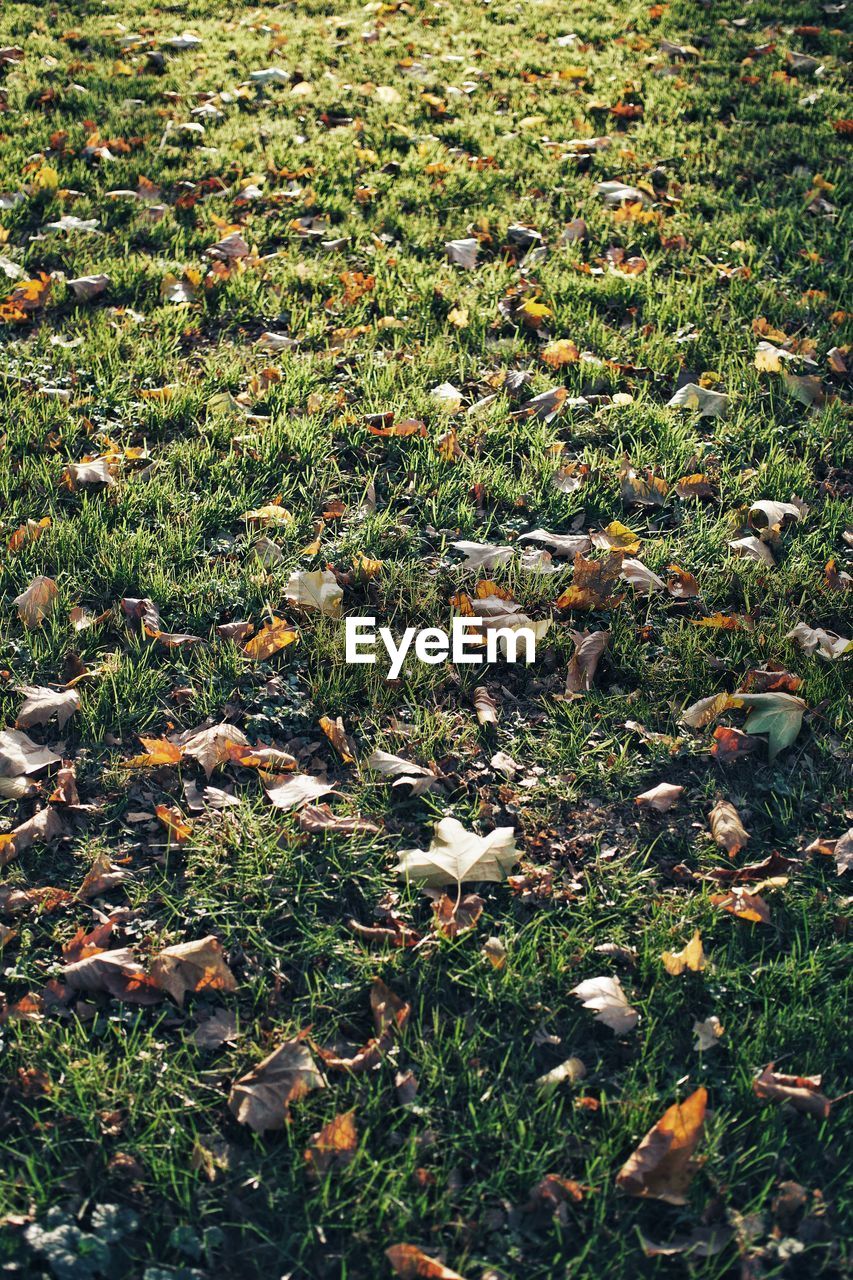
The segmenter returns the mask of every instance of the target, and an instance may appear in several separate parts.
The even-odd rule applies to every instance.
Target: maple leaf
[[[758,1097],[764,1100],[786,1103],[796,1110],[817,1116],[823,1120],[829,1117],[833,1100],[828,1098],[820,1092],[822,1076],[802,1077],[775,1072],[773,1062],[760,1072],[753,1081],[753,1090]]]
[[[338,584],[334,574],[329,570],[318,570],[314,571],[293,571],[285,588],[286,599],[293,604],[311,610],[315,610],[324,615],[334,618],[340,618],[343,590]]]
[[[511,868],[521,856],[515,845],[514,829],[510,827],[497,828],[484,838],[467,831],[457,819],[446,816],[435,825],[433,838],[428,850],[410,849],[402,851],[396,869],[399,874],[424,885],[438,888],[451,883],[461,884],[465,880],[503,881]]]
[[[270,622],[266,623],[257,634],[243,644],[242,651],[248,657],[256,661],[265,661],[277,652],[297,641],[299,637],[298,630],[281,617],[273,616]],[[244,627],[252,624],[230,624]],[[237,633],[226,638],[237,638]]]
[[[236,990],[236,980],[225,962],[221,944],[217,938],[209,936],[202,939],[165,948],[153,957],[150,968],[150,978],[159,988],[166,991],[181,1007],[186,993],[206,992],[211,990],[230,992]]]
[[[610,977],[603,976],[586,980],[574,987],[570,993],[580,1000],[584,1007],[593,1011],[597,1020],[601,1022],[620,1035],[635,1029],[640,1015],[630,1005],[618,979]]]
[[[286,812],[300,807],[334,790],[333,785],[307,774],[296,774],[288,778],[273,778],[264,783],[267,797],[275,807]]]

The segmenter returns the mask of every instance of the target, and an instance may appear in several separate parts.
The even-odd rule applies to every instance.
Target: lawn
[[[845,228],[851,133],[843,5],[559,2],[219,3],[6,3],[0,14],[0,1003],[0,1257],[2,1274],[77,1280],[366,1280],[396,1276],[475,1280],[841,1277],[850,1234],[849,974],[851,557],[850,278]],[[345,620],[359,615],[399,635],[461,617],[536,631],[535,661],[433,662],[347,662]]]

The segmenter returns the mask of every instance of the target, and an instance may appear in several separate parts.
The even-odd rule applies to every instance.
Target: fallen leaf
[[[617,1187],[633,1196],[658,1199],[677,1206],[686,1203],[686,1192],[698,1167],[693,1155],[703,1133],[707,1102],[707,1090],[701,1086],[682,1103],[671,1106],[647,1134],[617,1175]]]
[[[718,1017],[713,1015],[704,1021],[694,1021],[692,1030],[696,1037],[695,1050],[705,1052],[717,1046],[724,1033],[724,1029]]]
[[[273,778],[264,784],[267,797],[276,808],[286,812],[296,809],[334,790],[334,786],[308,774],[296,774],[290,777]]]
[[[238,1036],[237,1018],[232,1010],[220,1010],[213,1013],[199,1021],[190,1038],[197,1047],[207,1049],[215,1049],[226,1043],[230,1043],[236,1040]]]
[[[847,653],[853,651],[853,640],[844,638],[833,632],[810,627],[805,622],[798,622],[794,628],[786,634],[786,639],[793,640],[808,654],[816,654],[821,657],[830,660],[838,659]]]
[[[16,728],[23,729],[46,723],[55,717],[57,722],[57,728],[60,732],[68,720],[80,707],[80,697],[76,690],[55,690],[41,686],[25,686],[20,690],[25,696],[25,700],[19,710],[16,720]]]
[[[570,993],[582,1001],[583,1007],[593,1011],[597,1020],[602,1022],[617,1034],[624,1034],[633,1030],[638,1023],[639,1015],[630,1005],[618,979],[603,976],[586,980],[572,989]]]
[[[745,845],[749,839],[749,835],[743,826],[736,808],[728,800],[720,800],[711,810],[708,818],[709,826],[715,842],[731,856],[736,855]]]
[[[473,703],[479,725],[497,724],[499,716],[499,706],[485,686],[479,686],[474,689]]]
[[[422,1252],[417,1246],[403,1243],[391,1246],[385,1250],[385,1254],[395,1274],[403,1280],[465,1280],[460,1274]]]
[[[466,830],[456,818],[445,817],[435,825],[433,839],[428,851],[412,849],[402,851],[396,869],[397,873],[429,887],[441,887],[448,884],[474,880],[499,882],[504,880],[512,866],[520,859],[520,853],[515,844],[513,827],[497,828],[484,838]]]
[[[591,542],[596,548],[623,552],[629,555],[636,555],[640,548],[641,541],[638,535],[619,520],[611,521],[603,530],[591,533]]]
[[[644,809],[653,809],[658,812],[666,812],[675,806],[679,801],[684,791],[684,786],[671,784],[663,782],[658,784],[649,790],[635,797],[635,804]]]
[[[684,385],[677,391],[667,403],[667,407],[682,408],[695,412],[701,417],[722,417],[726,415],[728,408],[728,396],[692,382]]]
[[[285,595],[290,603],[311,610],[315,610],[324,615],[334,618],[340,618],[343,590],[338,584],[334,574],[328,570],[293,571],[285,588]]]
[[[301,829],[311,834],[317,834],[327,831],[333,834],[351,835],[356,834],[378,834],[382,830],[379,825],[359,816],[341,816],[334,814],[328,805],[305,805],[298,811],[297,822]]]
[[[298,640],[299,631],[284,619],[274,615],[269,622],[264,625],[259,632],[243,644],[242,651],[246,656],[255,661],[265,661],[273,655]],[[251,626],[251,624],[238,624],[242,626]],[[239,643],[236,635],[232,637]]]
[[[165,828],[169,838],[179,844],[184,842],[192,835],[193,825],[175,806],[168,806],[164,804],[158,804],[155,809],[156,816]]]
[[[665,1243],[657,1243],[640,1234],[641,1247],[646,1257],[666,1257],[685,1255],[689,1258],[708,1258],[721,1253],[731,1242],[734,1237],[734,1229],[724,1226],[695,1228],[689,1235],[680,1235]]]
[[[209,936],[199,940],[181,944],[163,949],[153,957],[150,968],[150,976],[155,985],[170,994],[180,1008],[183,1004],[185,994],[214,991],[230,992],[236,990],[236,983],[233,975],[225,962],[221,944],[217,938]]]
[[[319,721],[319,725],[340,756],[345,764],[354,763],[356,758],[354,745],[346,732],[342,718],[338,717],[333,721],[329,716],[322,716]]]
[[[667,493],[666,483],[647,469],[645,477],[641,477],[626,457],[620,468],[619,476],[620,482],[620,497],[626,506],[651,506],[662,505],[665,501]]]
[[[13,602],[17,606],[19,617],[25,627],[32,629],[40,625],[53,611],[58,595],[58,589],[55,582],[49,577],[39,576],[32,581],[23,593],[16,597]]]
[[[280,1129],[290,1122],[290,1106],[301,1099],[314,1089],[326,1087],[325,1079],[316,1068],[310,1052],[301,1039],[293,1039],[282,1044],[252,1069],[233,1083],[228,1102],[228,1107],[239,1123],[246,1124],[256,1132]]]
[[[604,630],[593,632],[586,631],[580,632],[570,630],[569,634],[575,647],[575,651],[568,667],[566,686],[566,692],[577,693],[590,690],[600,660],[611,639],[611,632]]]
[[[769,905],[760,895],[750,893],[736,886],[730,893],[711,895],[712,904],[729,913],[741,919],[754,923],[770,924],[771,920]]]
[[[667,972],[674,976],[680,976],[686,969],[695,972],[700,972],[705,969],[707,962],[698,928],[690,940],[680,952],[662,952],[661,960]]]
[[[13,729],[0,731],[0,777],[8,780],[37,773],[49,766],[60,762],[61,758],[49,748],[35,743],[26,733]]]
[[[311,1175],[316,1178],[325,1175],[335,1166],[344,1167],[351,1162],[357,1149],[358,1139],[354,1109],[336,1116],[319,1131],[312,1136],[310,1145],[303,1155]]]
[[[15,828],[11,832],[0,834],[0,866],[5,865],[35,843],[50,843],[65,834],[65,826],[57,810],[49,806]]]
[[[621,572],[622,557],[621,553],[612,553],[603,561],[586,560],[580,552],[574,556],[574,574],[572,584],[554,603],[555,608],[583,611],[609,608],[618,602],[611,591]]]
[[[822,1076],[802,1077],[777,1073],[772,1062],[760,1072],[753,1082],[753,1089],[756,1095],[763,1100],[786,1103],[795,1110],[818,1116],[823,1120],[829,1117],[832,1105],[832,1101],[820,1092]]]

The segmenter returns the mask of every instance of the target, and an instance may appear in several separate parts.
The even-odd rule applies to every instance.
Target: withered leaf
[[[385,1250],[385,1254],[395,1274],[402,1280],[465,1280],[460,1274],[422,1252],[417,1246],[406,1243],[393,1245]]]
[[[684,791],[684,786],[662,782],[645,792],[635,797],[635,803],[641,808],[654,810],[658,812],[665,812],[676,806]]]
[[[573,630],[569,633],[575,647],[575,651],[568,667],[566,686],[566,692],[577,693],[590,690],[600,660],[610,641],[611,633],[607,630],[578,632]]]
[[[15,598],[14,603],[17,606],[19,617],[26,628],[33,629],[39,626],[45,619],[49,617],[55,606],[58,595],[58,588],[52,578],[40,576],[33,579],[25,591]]]
[[[80,708],[80,694],[75,690],[56,690],[42,686],[25,686],[20,691],[26,696],[16,718],[16,728],[23,729],[44,724],[55,717],[57,721],[57,729],[61,730],[73,714]]]
[[[801,1077],[787,1074],[777,1073],[772,1062],[760,1072],[753,1082],[753,1088],[756,1095],[764,1100],[786,1103],[796,1110],[817,1116],[824,1120],[829,1117],[832,1101],[820,1092],[822,1076]]]
[[[326,1081],[316,1067],[310,1052],[300,1037],[284,1043],[243,1076],[233,1083],[228,1102],[229,1109],[238,1121],[260,1133],[283,1128],[290,1120],[290,1106],[301,1099],[311,1090],[326,1087]]]
[[[345,1166],[351,1162],[357,1149],[358,1137],[354,1109],[336,1116],[319,1131],[312,1136],[311,1144],[303,1154],[311,1176],[318,1177],[324,1175],[334,1166]]]
[[[572,989],[570,993],[580,999],[584,1007],[593,1011],[597,1020],[602,1022],[617,1034],[622,1034],[632,1031],[638,1023],[639,1015],[630,1005],[618,979],[604,976],[586,980]]]
[[[217,938],[209,936],[202,939],[165,948],[153,957],[150,968],[151,980],[174,999],[178,1005],[182,1006],[185,994],[212,991],[230,992],[236,990],[236,983],[233,975],[225,962],[221,944]]]
[[[65,826],[57,810],[52,805],[38,812],[31,818],[18,826],[8,833],[0,834],[0,866],[5,865],[35,843],[50,843],[65,834]]]
[[[716,843],[731,856],[737,854],[749,840],[749,835],[743,826],[737,810],[728,800],[720,800],[710,812],[708,821],[710,829]]]
[[[705,969],[707,963],[701,939],[700,931],[697,929],[690,940],[680,952],[662,952],[661,960],[667,972],[674,976],[680,976],[686,969],[695,972],[700,972]]]
[[[621,574],[622,553],[611,553],[606,559],[599,561],[585,559],[581,553],[576,553],[574,560],[574,575],[572,585],[554,601],[555,608],[582,611],[609,608],[619,602],[610,592]]]
[[[456,818],[445,817],[435,825],[433,839],[428,850],[412,849],[402,851],[396,870],[399,874],[431,888],[471,880],[503,882],[511,867],[520,859],[520,851],[516,848],[514,829],[510,827],[497,828],[483,838],[466,830]]]
[[[671,1106],[647,1134],[616,1176],[617,1187],[633,1196],[658,1199],[677,1205],[686,1204],[686,1193],[698,1166],[693,1156],[703,1132],[707,1103],[707,1090],[701,1086],[682,1103]]]

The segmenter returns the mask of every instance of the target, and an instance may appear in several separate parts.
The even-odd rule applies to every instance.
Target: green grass
[[[107,851],[130,875],[95,906],[124,913],[114,937],[143,955],[212,933],[223,941],[237,992],[140,1009],[102,996],[1,1028],[0,1253],[6,1275],[51,1275],[23,1232],[53,1209],[96,1236],[103,1205],[126,1209],[102,1271],[78,1261],[68,1276],[365,1279],[391,1275],[383,1249],[406,1240],[472,1280],[667,1276],[841,1276],[850,1232],[848,1102],[823,1120],[757,1100],[751,1082],[762,1066],[823,1077],[830,1098],[846,1091],[847,887],[829,858],[804,857],[785,887],[769,892],[770,926],[740,922],[711,903],[712,884],[684,876],[728,863],[706,835],[707,812],[720,796],[735,802],[752,837],[740,861],[802,850],[849,827],[847,664],[806,655],[784,637],[798,620],[851,635],[850,595],[827,587],[824,564],[849,558],[851,467],[848,391],[826,354],[851,342],[846,236],[849,171],[843,18],[811,6],[647,4],[474,3],[216,5],[128,0],[118,13],[85,0],[53,8],[8,1],[0,14],[0,43],[25,50],[0,78],[0,191],[24,195],[0,209],[0,251],[30,277],[55,272],[48,303],[22,323],[0,324],[0,514],[0,724],[14,725],[23,685],[62,684],[73,652],[91,672],[69,725],[31,731],[74,761],[85,814],[60,843],[30,847],[3,869],[4,884],[77,889],[95,854]],[[702,597],[682,605],[662,591],[589,614],[559,614],[531,670],[407,666],[400,683],[344,661],[342,623],[289,609],[283,591],[294,568],[350,567],[360,553],[384,561],[373,582],[347,581],[344,612],[374,612],[384,626],[449,625],[451,594],[475,585],[448,544],[458,538],[503,544],[529,529],[597,529],[618,518],[642,536],[642,561],[662,575],[673,561],[697,576]],[[228,769],[240,807],[199,817],[187,844],[168,846],[153,807],[178,804],[194,767],[127,770],[139,741],[227,717],[254,741],[283,745],[338,786],[331,807],[383,822],[380,836],[307,836],[269,805],[253,772]],[[410,950],[369,949],[346,922],[373,923],[383,901],[426,932],[430,903],[392,872],[399,850],[428,844],[433,823],[447,813],[482,832],[512,824],[530,876],[552,874],[550,893],[481,885],[485,911],[474,931]],[[230,1082],[306,1027],[318,1045],[373,1035],[368,996],[375,975],[412,1004],[409,1024],[380,1069],[341,1075],[296,1105],[284,1131],[255,1136],[228,1113]],[[762,751],[724,768],[708,755],[711,731],[679,731],[681,710],[774,661],[799,674],[808,710],[800,737],[771,765]],[[629,1198],[615,1187],[616,1173],[663,1110],[702,1084],[710,1091],[701,1165],[684,1208]],[[9,1005],[60,975],[62,943],[96,922],[89,904],[16,916],[0,974]],[[507,232],[515,222],[541,231],[549,255],[522,271],[549,312],[547,333],[627,368],[578,362],[550,371],[535,332],[505,320],[497,305],[522,277]],[[811,510],[782,540],[773,570],[728,552],[751,502],[797,495]],[[789,367],[820,378],[826,401],[812,411],[754,362],[757,319],[814,346]],[[618,491],[622,455],[669,482],[697,469],[716,477],[716,497],[627,510]],[[160,300],[164,277],[211,268],[203,252],[236,225],[260,257],[180,306]],[[300,642],[255,664],[213,628],[272,609],[300,624]],[[570,988],[597,974],[619,975],[641,1022],[620,1038],[581,1009]],[[352,1107],[360,1135],[353,1162],[312,1183],[302,1155],[315,1131]],[[365,766],[376,747],[440,768],[448,780],[421,799],[402,799]],[[62,469],[112,443],[148,451],[107,490],[62,488]],[[609,627],[613,636],[590,693],[562,701],[573,627]],[[733,1226],[733,1243],[711,1259],[646,1258],[639,1233],[663,1242],[705,1223]],[[166,630],[199,634],[204,644],[165,651],[128,632],[116,603],[125,596],[155,599]],[[570,562],[558,574],[492,573],[538,619],[573,579]],[[533,374],[520,395],[447,420],[429,392],[448,380],[473,404],[515,369]],[[594,192],[597,181],[655,182],[654,219],[621,222]],[[283,551],[276,567],[259,565],[243,512],[277,499],[294,518],[267,533]],[[731,398],[724,420],[666,408],[677,384],[702,376]],[[12,602],[38,573],[56,579],[60,602],[45,626],[25,631]],[[555,385],[592,400],[545,423],[511,416],[518,403]],[[584,1184],[583,1199],[554,1215],[528,1209],[530,1190],[549,1173]],[[235,1042],[205,1051],[187,1039],[200,1015],[226,1006],[239,1020]],[[699,930],[713,964],[703,973],[669,977],[659,959]],[[685,786],[679,809],[641,817],[633,796],[664,779]],[[425,421],[425,436],[380,439],[366,431],[366,415],[390,412]],[[475,222],[484,241],[474,271],[451,266],[443,248]],[[586,1080],[544,1095],[535,1079],[573,1054],[586,1063]],[[359,758],[346,767],[321,733],[319,717],[343,715]],[[275,65],[314,86],[307,98],[282,85],[245,88],[251,71]],[[199,1138],[227,1143],[230,1164],[210,1181],[192,1158]],[[162,188],[160,218],[110,191],[135,187],[141,174]],[[538,775],[532,788],[506,782],[488,763],[498,748]],[[805,1220],[791,1223],[773,1205],[791,1180],[809,1190]],[[486,682],[502,708],[497,728],[478,727],[470,695]],[[589,483],[569,496],[550,484],[556,464],[587,463]],[[726,1029],[718,1048],[697,1054],[691,1024],[715,1013]],[[80,304],[62,280],[105,272],[111,281],[100,298]],[[204,43],[154,66],[147,54],[188,28]],[[302,552],[332,498],[346,504],[313,557]],[[613,144],[580,164],[559,144],[605,133]],[[50,516],[50,528],[14,553],[4,545],[23,521]],[[727,632],[692,625],[717,611],[751,616],[751,627]],[[0,831],[11,830],[35,811],[31,799],[0,802]],[[265,355],[253,344],[270,328],[300,341],[293,353]],[[99,235],[43,229],[64,215],[99,219]],[[115,611],[100,626],[74,633],[68,608]],[[345,305],[343,271],[375,276],[373,290]],[[612,247],[647,261],[639,276],[607,269]],[[331,250],[293,228],[310,215],[326,219]],[[637,949],[629,970],[593,949],[609,941]],[[416,1073],[415,1105],[398,1104],[394,1071]],[[508,963],[496,971],[480,952],[489,935],[503,939]],[[671,75],[661,38],[697,48]],[[790,73],[788,51],[814,54],[824,71]],[[560,246],[564,224],[582,215],[587,240]],[[461,455],[447,462],[436,444],[452,422]],[[222,189],[194,204],[179,197],[209,177]],[[622,123],[609,109],[620,101],[643,103],[642,117]],[[819,174],[834,216],[808,210]],[[204,137],[182,140],[171,126],[202,118]],[[115,159],[81,155],[95,129]],[[625,721],[680,740],[646,742]],[[191,116],[209,94],[219,117]],[[34,1067],[50,1091],[26,1087]]]

